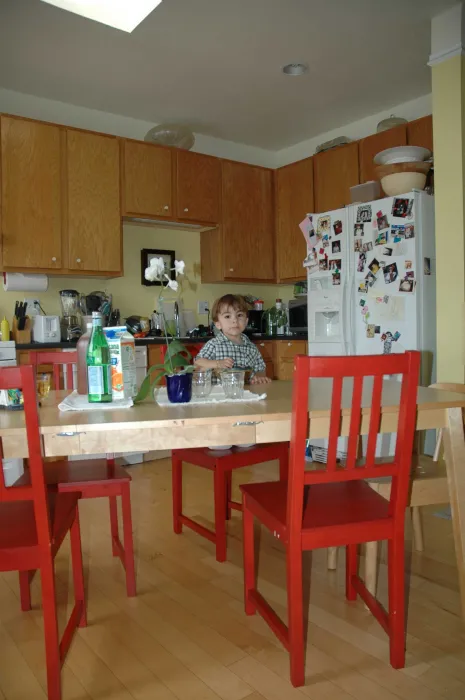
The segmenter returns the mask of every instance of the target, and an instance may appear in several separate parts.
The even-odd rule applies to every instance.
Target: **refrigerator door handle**
[[[347,278],[345,278],[342,292],[341,307],[341,334],[343,349],[344,354],[347,355],[346,339],[345,326],[345,301],[347,282]]]

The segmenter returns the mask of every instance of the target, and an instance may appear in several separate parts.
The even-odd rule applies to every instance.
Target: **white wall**
[[[141,120],[47,99],[0,88],[0,112],[12,114],[70,126],[112,134],[118,136],[143,140],[145,133],[156,124]],[[196,142],[193,150],[199,152],[218,157],[226,158],[266,167],[275,167],[275,154],[267,150],[199,134],[196,134]]]
[[[314,154],[317,146],[339,136],[347,136],[354,141],[375,133],[377,125],[381,120],[386,118],[393,114],[398,117],[402,117],[410,121],[428,115],[432,113],[432,96],[429,94],[403,104],[392,107],[384,111],[317,136],[275,153],[275,167],[280,167],[308,157]]]

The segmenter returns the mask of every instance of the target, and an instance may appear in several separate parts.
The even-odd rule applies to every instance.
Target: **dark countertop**
[[[72,349],[76,348],[76,342],[64,342],[42,343],[36,343],[32,342],[25,344],[16,344],[16,350],[29,350],[66,349]],[[291,335],[278,335],[254,334],[249,337],[254,341],[277,340],[302,340],[307,341],[306,337]],[[147,337],[145,338],[135,339],[136,346],[156,345],[165,343],[164,337]],[[203,337],[201,338],[180,338],[181,341],[187,344],[207,342],[211,337]]]

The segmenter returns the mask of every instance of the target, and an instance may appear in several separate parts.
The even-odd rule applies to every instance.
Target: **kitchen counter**
[[[76,342],[65,342],[37,343],[32,342],[30,343],[16,345],[16,350],[36,350],[59,349],[72,349],[76,348]],[[306,340],[306,337],[294,335],[276,335],[254,334],[249,337],[254,341],[279,340]],[[145,338],[135,339],[136,346],[156,345],[165,343],[165,337],[147,337]],[[207,342],[211,337],[193,338],[183,337],[178,339],[182,342],[187,344]]]

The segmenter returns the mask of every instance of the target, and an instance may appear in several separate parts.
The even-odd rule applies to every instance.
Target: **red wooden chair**
[[[289,481],[242,485],[243,499],[245,610],[248,615],[259,612],[289,652],[291,681],[294,686],[304,685],[304,625],[302,591],[302,551],[346,545],[346,598],[352,602],[359,595],[388,634],[390,643],[390,660],[393,668],[402,668],[405,662],[404,523],[410,476],[416,418],[416,404],[420,359],[418,351],[386,356],[324,357],[295,357]],[[288,627],[284,624],[256,588],[254,541],[254,517],[258,518],[286,547],[288,613]],[[309,433],[309,388],[313,378],[333,378],[327,463],[317,470],[305,471],[305,443]],[[367,589],[357,573],[357,544],[388,539],[389,612],[385,610]],[[396,451],[392,461],[376,464],[375,459],[376,442],[380,424],[383,383],[383,375],[401,375]],[[350,414],[347,458],[344,467],[336,461],[337,440],[341,430],[341,403],[344,378],[353,383],[351,407],[345,406],[344,414]],[[371,404],[366,457],[363,464],[357,461],[358,442],[361,428],[363,384],[366,377],[372,377],[372,385],[365,389]],[[392,486],[389,502],[373,490],[365,480],[373,477],[392,477]],[[327,391],[321,383],[320,391]]]
[[[216,550],[216,561],[221,562],[226,561],[227,543],[226,521],[230,519],[232,509],[242,511],[242,504],[231,499],[233,470],[279,459],[280,479],[286,479],[288,466],[289,442],[258,445],[246,450],[234,448],[222,454],[215,453],[207,448],[177,449],[172,451],[173,526],[174,532],[180,534],[184,525],[190,528],[215,544]],[[215,531],[208,529],[182,513],[182,465],[185,462],[211,470],[214,474],[214,493]],[[193,358],[202,348],[203,344],[188,346]],[[162,358],[166,353],[166,346],[162,351]]]
[[[116,464],[114,458],[72,461],[66,459],[46,464],[46,479],[49,486],[56,485],[59,492],[76,493],[83,498],[109,497],[111,535],[113,555],[119,557],[125,569],[127,596],[136,596],[136,589],[130,489],[131,477],[124,469]],[[31,352],[32,365],[36,366],[49,364],[53,366],[54,386],[57,390],[63,386],[63,379],[66,374],[68,388],[73,388],[73,367],[77,362],[77,352]],[[119,538],[117,496],[121,497],[124,547]],[[24,589],[25,583],[23,583],[23,591],[24,601],[27,602],[27,593]]]
[[[23,389],[26,431],[31,479],[29,485],[6,487],[0,465],[0,571],[19,571],[20,580],[28,581],[28,570],[40,570],[43,610],[48,692],[48,700],[61,700],[61,686],[60,671],[77,626],[86,626],[86,617],[80,532],[77,503],[79,497],[77,493],[52,493],[47,490],[44,478],[44,466],[41,450],[35,381],[32,367],[19,367],[0,369],[0,389]],[[68,532],[70,531],[75,603],[61,640],[59,641],[55,592],[54,558]],[[0,440],[0,458],[4,457]]]

